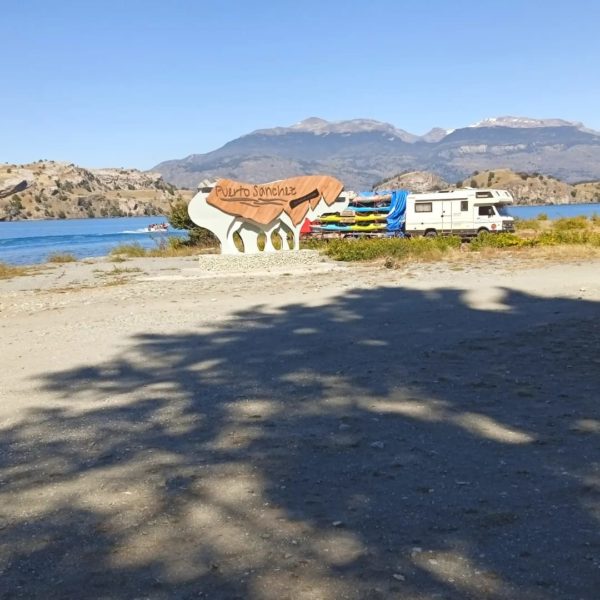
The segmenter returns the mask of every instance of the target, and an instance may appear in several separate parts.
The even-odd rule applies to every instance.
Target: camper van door
[[[490,231],[497,227],[492,227],[493,218],[496,216],[493,205],[475,205],[475,222],[477,230],[484,228]]]
[[[440,202],[442,215],[441,216],[442,227],[441,229],[443,233],[452,233],[454,226],[454,221],[455,221],[453,212],[454,208],[454,202],[451,200],[445,200]]]

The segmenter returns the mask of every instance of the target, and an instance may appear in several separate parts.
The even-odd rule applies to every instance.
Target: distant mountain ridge
[[[328,173],[341,179],[348,189],[368,189],[376,182],[404,170],[432,171],[449,182],[463,179],[475,170],[510,168],[517,171],[539,172],[571,182],[600,179],[600,132],[586,128],[582,123],[555,119],[504,116],[489,118],[466,127],[455,129],[434,128],[423,136],[417,136],[391,124],[370,119],[359,119],[331,122],[313,116],[291,126],[257,130],[231,141],[214,151],[160,163],[152,170],[162,174],[165,180],[178,186],[194,188],[203,179],[225,177],[251,182],[263,182],[301,174]]]

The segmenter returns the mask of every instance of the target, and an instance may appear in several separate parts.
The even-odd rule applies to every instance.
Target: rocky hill
[[[451,184],[446,182],[436,175],[428,172],[407,172],[401,173],[377,183],[375,189],[386,189],[401,188],[416,192],[438,191],[444,189],[454,189],[458,187],[486,188],[505,189],[511,192],[517,203],[522,204],[564,204],[571,203],[600,202],[600,181],[580,183],[572,185],[552,177],[538,173],[515,172],[506,168],[492,171],[476,171],[465,179]]]
[[[341,179],[348,189],[369,189],[374,183],[401,171],[431,171],[452,182],[465,178],[475,170],[506,169],[543,173],[571,182],[600,179],[600,133],[587,128],[580,123],[554,119],[534,119],[523,117],[496,117],[456,130],[435,128],[423,136],[417,136],[387,123],[366,119],[332,122],[312,117],[292,126],[258,130],[227,143],[223,147],[205,154],[194,154],[182,159],[163,162],[154,168],[167,181],[179,186],[194,188],[200,180],[207,178],[229,177],[250,182],[262,182],[301,174],[328,173]]]
[[[378,182],[373,186],[375,190],[406,189],[412,192],[418,193],[425,192],[431,192],[450,189],[451,185],[437,175],[433,173],[425,171],[406,171],[398,174]]]
[[[50,161],[40,161],[23,165],[0,164],[0,220],[129,216],[164,214],[169,208],[169,204],[181,194],[185,197],[192,197],[190,192],[181,192],[173,185],[165,182],[160,174],[129,169],[86,169],[72,164]]]

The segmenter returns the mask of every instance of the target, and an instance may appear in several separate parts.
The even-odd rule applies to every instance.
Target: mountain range
[[[388,123],[367,119],[357,119],[333,122],[311,117],[291,126],[260,129],[231,141],[211,152],[163,162],[151,169],[161,174],[165,181],[181,187],[195,188],[201,180],[226,177],[249,182],[264,182],[302,174],[328,173],[343,181],[347,189],[368,189],[377,182],[399,172],[413,170],[430,171],[450,182],[464,179],[476,170],[508,168],[519,171],[538,172],[570,182],[600,179],[600,132],[585,127],[582,123],[556,119],[540,119],[507,116],[490,118],[466,127],[455,129],[434,128],[424,135],[418,136]]]

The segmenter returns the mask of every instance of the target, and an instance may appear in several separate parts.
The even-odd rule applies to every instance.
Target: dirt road
[[[215,259],[151,259],[64,265],[33,276],[0,282],[1,383],[0,388],[0,598],[187,599],[191,598],[276,600],[291,599],[596,599],[600,588],[600,262],[522,265],[516,259],[412,266],[403,270],[337,265],[306,256],[292,264],[215,266]]]

